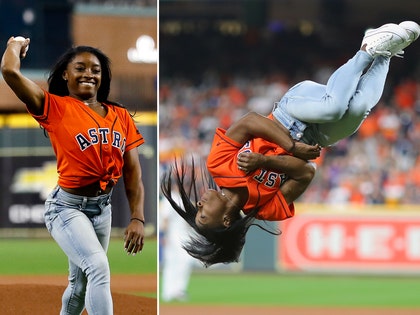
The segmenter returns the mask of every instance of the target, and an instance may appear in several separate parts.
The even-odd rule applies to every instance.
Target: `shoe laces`
[[[404,58],[403,55],[404,55],[404,51],[402,50],[400,51],[399,51],[392,56],[394,56],[400,58]]]
[[[404,55],[404,51],[402,50],[399,51],[394,54],[391,54],[391,52],[385,50],[385,51],[376,50],[374,51],[373,51],[375,55],[380,55],[388,57],[395,57],[393,56],[400,58],[404,58],[403,55]]]
[[[375,50],[371,49],[371,51],[370,49],[371,55],[379,55],[389,57],[391,56],[391,53],[390,52],[385,50],[383,51],[379,50]]]

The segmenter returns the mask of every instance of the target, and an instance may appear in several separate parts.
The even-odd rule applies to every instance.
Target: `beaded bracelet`
[[[141,224],[142,222],[144,226],[145,222],[145,221],[141,219],[137,218],[131,218],[130,221],[136,220],[141,222]]]

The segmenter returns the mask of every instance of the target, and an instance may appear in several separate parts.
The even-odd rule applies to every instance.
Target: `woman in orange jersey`
[[[185,161],[178,163],[163,177],[161,185],[162,191],[173,207],[198,233],[184,247],[190,255],[200,260],[207,266],[217,263],[227,263],[237,261],[245,241],[246,232],[256,219],[278,221],[294,216],[293,201],[303,193],[313,178],[315,171],[313,163],[306,161],[319,156],[320,149],[318,145],[312,146],[293,141],[281,124],[275,120],[250,112],[235,123],[226,131],[220,128],[217,129],[207,161],[207,168],[210,173],[197,174],[194,165],[188,165]],[[173,183],[179,189],[182,201],[182,206],[175,201],[171,193]],[[203,175],[201,179],[196,175]]]
[[[48,133],[53,148],[57,158],[58,184],[46,201],[45,223],[52,236],[69,258],[69,284],[63,295],[61,314],[81,314],[85,306],[89,314],[113,314],[113,307],[110,289],[110,271],[106,253],[109,242],[111,227],[111,196],[113,187],[124,173],[124,182],[131,213],[131,220],[126,228],[124,245],[127,253],[134,255],[142,250],[144,238],[144,191],[140,164],[136,148],[144,142],[128,111],[120,105],[108,100],[111,79],[110,60],[100,50],[87,46],[80,46],[69,49],[60,59],[52,70],[48,79],[49,91],[44,90],[20,72],[21,61],[26,55],[30,39],[10,37],[1,62],[1,68],[4,79],[21,101],[25,103],[28,111]]]
[[[206,266],[217,263],[229,263],[237,260],[244,244],[246,232],[255,219],[268,220],[283,220],[294,216],[293,201],[305,191],[314,175],[315,168],[307,161],[319,154],[320,146],[325,147],[353,134],[379,100],[382,93],[391,57],[401,55],[404,49],[420,36],[420,28],[416,22],[406,21],[398,25],[389,23],[377,29],[367,31],[361,45],[361,49],[350,60],[335,71],[325,85],[310,81],[304,81],[291,88],[276,105],[269,119],[252,113],[244,117],[227,130],[217,129],[207,161],[209,176],[208,185],[214,188],[203,192],[199,190],[193,168],[191,179],[186,176],[186,164],[176,165],[162,180],[162,191],[173,207],[198,233],[185,247],[188,253],[203,262]],[[173,180],[181,192],[183,206],[177,204],[170,194]],[[301,155],[300,149],[308,149],[305,154]],[[303,142],[314,146],[303,147]],[[292,137],[297,143],[286,137]]]

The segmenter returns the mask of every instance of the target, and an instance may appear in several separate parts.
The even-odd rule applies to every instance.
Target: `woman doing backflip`
[[[360,50],[349,61],[334,72],[326,85],[305,81],[293,86],[276,105],[269,117],[264,117],[254,113],[249,113],[235,123],[227,130],[217,129],[207,161],[207,168],[209,176],[200,187],[194,167],[189,168],[185,162],[177,163],[163,176],[161,184],[162,191],[177,213],[187,221],[196,232],[184,246],[188,253],[208,266],[218,263],[228,263],[237,261],[245,242],[246,233],[256,219],[278,221],[294,216],[294,202],[305,190],[313,178],[315,171],[314,164],[306,161],[317,157],[321,148],[330,145],[354,133],[380,98],[384,87],[391,57],[401,55],[404,49],[419,37],[420,29],[416,22],[407,21],[400,24],[387,24],[379,28],[366,31]],[[182,200],[182,204],[178,204],[171,195],[173,180],[178,187]]]

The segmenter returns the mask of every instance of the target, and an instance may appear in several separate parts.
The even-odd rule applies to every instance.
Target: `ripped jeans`
[[[57,186],[51,193],[45,203],[45,223],[49,232],[67,256],[69,261],[69,282],[62,298],[62,308],[60,314],[81,314],[85,307],[89,314],[108,315],[113,314],[113,306],[110,288],[110,272],[108,260],[106,253],[109,243],[111,228],[111,193],[95,197],[85,197],[67,193]]]

